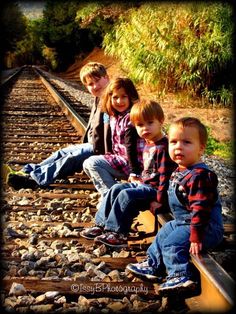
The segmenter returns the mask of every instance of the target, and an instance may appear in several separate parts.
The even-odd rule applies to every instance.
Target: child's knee
[[[95,171],[99,171],[100,168],[103,168],[103,165],[101,159],[95,156],[92,156],[90,157],[84,161],[83,165],[83,169],[86,170],[86,169],[88,170]]]
[[[83,163],[83,170],[85,171],[90,169],[91,167],[91,163],[90,158],[89,158],[85,159],[85,161]]]

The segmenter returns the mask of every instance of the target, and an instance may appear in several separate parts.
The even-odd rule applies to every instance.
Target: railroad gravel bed
[[[9,195],[14,191],[9,188],[6,200],[5,214],[2,218],[8,225],[3,232],[6,246],[3,250],[3,256],[7,256],[1,262],[1,277],[10,277],[19,279],[23,277],[29,277],[40,282],[53,281],[60,281],[61,286],[68,283],[67,287],[76,288],[75,293],[64,293],[54,289],[45,293],[26,289],[23,284],[13,282],[8,293],[1,297],[5,308],[8,312],[29,313],[148,313],[161,312],[172,313],[165,308],[165,300],[161,301],[156,294],[152,299],[145,300],[146,291],[142,281],[127,273],[123,267],[113,270],[105,260],[111,258],[126,259],[144,256],[146,252],[146,247],[137,251],[133,248],[112,250],[103,245],[88,244],[77,236],[82,227],[72,227],[73,224],[93,221],[97,197],[95,192],[92,196],[91,191],[78,191],[64,188],[64,194],[85,194],[90,197],[78,199],[57,198],[57,193],[63,193],[63,190],[55,190],[55,199],[32,198],[33,191],[24,189],[18,191],[26,196]],[[218,174],[219,182],[219,190],[222,201],[224,223],[234,223],[234,195],[233,191],[234,171],[233,165],[214,157],[204,156],[204,161]],[[56,83],[67,90],[70,94],[90,106],[94,99],[80,87],[78,83],[65,81],[45,72],[49,76],[53,77]],[[232,260],[235,250],[228,249],[212,253],[222,266],[226,264],[228,273],[234,275],[234,266]],[[108,289],[108,296],[99,297],[99,289]],[[113,289],[119,289],[117,298],[108,297],[110,293],[117,292]],[[81,283],[80,287],[72,284],[77,280]],[[93,289],[97,288],[98,296],[93,295]],[[77,207],[84,207],[81,211],[77,213]],[[175,304],[174,312],[178,311],[178,304]],[[11,248],[17,245],[17,251]],[[42,188],[41,193],[48,192]],[[41,220],[46,224],[40,224]]]
[[[41,70],[42,73],[47,77],[51,79],[60,87],[64,89],[70,94],[74,97],[79,101],[91,108],[93,104],[94,100],[94,97],[90,94],[88,92],[84,86],[83,85],[76,82],[72,81],[65,80],[54,75],[48,72],[44,71]]]
[[[203,156],[203,160],[218,176],[218,188],[220,196],[222,202],[222,206],[223,222],[226,224],[234,224],[235,220],[235,206],[234,187],[235,173],[233,161],[231,162],[227,161],[227,162],[215,156],[207,156]],[[64,80],[53,75],[47,72],[44,72],[46,76],[50,76],[54,81],[57,84],[68,91],[73,97],[77,98],[83,102],[87,102],[90,106],[92,102],[91,95],[84,93],[83,89],[80,84],[72,81]],[[226,269],[233,278],[235,278],[233,261],[235,257],[235,247],[230,247],[232,248],[227,248],[221,252],[217,251],[210,252],[216,260]],[[235,241],[235,235],[232,235],[233,239],[231,239]]]

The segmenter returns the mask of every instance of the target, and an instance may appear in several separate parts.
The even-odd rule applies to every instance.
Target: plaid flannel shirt
[[[167,196],[167,192],[169,184],[169,181],[171,174],[177,166],[177,164],[171,160],[168,151],[168,140],[166,136],[165,136],[154,144],[146,144],[143,153],[143,161],[144,169],[142,173],[142,183],[153,185],[152,186],[157,189],[157,202],[163,206],[167,204],[168,197]]]
[[[211,210],[215,203],[218,198],[218,193],[217,189],[218,181],[216,174],[210,170],[199,166],[199,168],[195,168],[189,175],[187,182],[183,177],[186,183],[182,185],[180,180],[180,188],[177,192],[177,196],[179,200],[182,204],[186,206],[186,210],[191,212],[191,217],[190,230],[191,228],[190,241],[193,242],[201,242],[204,232],[205,227],[209,222],[211,214]],[[173,173],[170,180],[174,180],[180,170],[177,168]]]
[[[112,136],[112,153],[106,153],[104,156],[105,158],[113,168],[120,171],[129,176],[132,167],[131,162],[128,157],[127,150],[125,143],[125,134],[127,130],[134,127],[130,121],[130,113],[126,111],[125,113],[117,115],[116,117],[112,116],[110,118],[110,124]],[[144,140],[138,137],[136,142],[132,143],[135,150],[136,149],[137,157],[139,164],[141,170],[142,168],[142,153],[145,142]]]

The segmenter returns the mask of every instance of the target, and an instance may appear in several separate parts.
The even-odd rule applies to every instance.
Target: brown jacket
[[[93,133],[92,134],[94,153],[94,154],[98,155],[99,154],[103,154],[107,152],[112,152],[111,133],[110,127],[109,124],[104,124],[103,121],[103,113],[101,113],[101,104],[99,103],[99,99],[100,98],[96,97],[93,105],[91,111],[88,124],[83,139],[83,143],[89,142],[88,141],[88,134],[92,126]]]

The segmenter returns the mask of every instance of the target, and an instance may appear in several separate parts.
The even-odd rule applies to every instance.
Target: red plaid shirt
[[[120,114],[117,116],[110,116],[110,124],[112,135],[112,153],[106,153],[104,156],[105,158],[113,168],[122,172],[128,177],[131,171],[137,174],[140,174],[142,169],[142,153],[145,141],[138,136],[134,127],[130,121],[130,113],[126,111],[125,113]],[[126,135],[132,130],[135,135],[129,138],[130,143],[127,143],[127,139]],[[132,145],[132,153],[130,149]],[[129,145],[129,151],[127,150]]]
[[[216,174],[210,170],[204,168],[200,168],[200,164],[199,167],[192,170],[188,175],[187,182],[185,176],[183,179],[185,183],[181,184],[181,180],[180,183],[181,189],[178,189],[177,195],[180,202],[186,206],[186,210],[191,211],[192,215],[190,227],[191,231],[190,238],[190,242],[201,242],[204,232],[205,227],[209,223],[211,211],[218,197],[218,193],[217,189],[218,181]],[[174,180],[175,176],[178,175],[179,169],[178,167],[171,177],[171,180]]]
[[[165,136],[154,144],[146,144],[143,153],[143,159],[144,169],[142,173],[142,182],[146,184],[150,184],[157,189],[157,202],[163,205],[163,208],[167,203],[167,192],[169,184],[169,181],[171,174],[177,166],[177,164],[171,160],[168,151],[168,140],[166,136]]]

